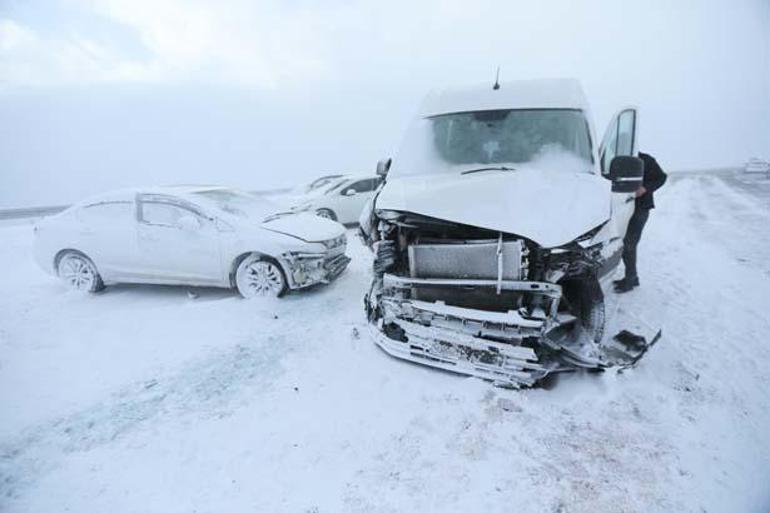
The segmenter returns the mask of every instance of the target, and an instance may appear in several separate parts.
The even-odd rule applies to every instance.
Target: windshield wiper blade
[[[485,167],[467,170],[460,173],[462,175],[470,174],[478,172],[489,171],[496,171],[494,170],[503,171],[515,171],[516,169],[511,167],[503,166],[495,166],[493,167]]]

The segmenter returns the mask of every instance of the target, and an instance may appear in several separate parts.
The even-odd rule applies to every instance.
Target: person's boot
[[[615,292],[620,293],[624,293],[629,291],[634,288],[639,286],[639,281],[637,276],[632,278],[624,278],[613,282],[614,286]]]

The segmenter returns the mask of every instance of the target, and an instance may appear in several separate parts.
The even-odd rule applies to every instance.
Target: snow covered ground
[[[662,324],[664,337],[634,371],[561,377],[552,389],[514,391],[390,359],[367,339],[361,301],[369,279],[370,255],[350,233],[351,267],[332,285],[273,301],[245,301],[226,291],[144,286],[116,286],[90,298],[72,294],[35,267],[31,254],[31,227],[26,222],[0,226],[0,428],[0,512],[345,512],[450,511],[521,512],[765,512],[770,510],[770,194],[770,184],[761,180],[747,184],[727,175],[690,175],[672,179],[662,191],[641,245],[641,288],[622,298],[623,304]]]

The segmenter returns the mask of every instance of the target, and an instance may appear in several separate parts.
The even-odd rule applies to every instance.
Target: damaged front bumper
[[[433,279],[404,277],[385,273],[382,279],[381,295],[367,298],[367,309],[370,313],[372,337],[377,345],[391,356],[429,366],[493,381],[498,385],[512,387],[532,386],[550,373],[586,368],[599,369],[616,365],[632,365],[648,347],[640,347],[633,351],[613,342],[597,343],[584,333],[573,316],[559,311],[562,289],[559,285],[547,282],[503,280]],[[448,305],[442,301],[425,301],[415,298],[415,292],[423,288],[435,289],[448,286],[456,290],[484,289],[510,291],[537,296],[542,307],[535,312],[525,310],[494,311]]]
[[[344,247],[342,252],[320,254],[316,253],[303,253],[291,252],[280,256],[285,269],[290,288],[295,289],[308,287],[319,284],[328,283],[334,280],[345,270],[351,259],[344,254]]]
[[[384,274],[383,279],[383,294],[377,301],[381,316],[372,327],[372,335],[376,344],[386,352],[395,357],[459,373],[476,376],[509,386],[530,386],[554,369],[542,363],[534,348],[526,346],[524,341],[541,338],[550,327],[557,311],[562,288],[551,283],[502,280],[469,279],[465,280],[412,278]],[[521,291],[543,296],[547,309],[542,317],[527,316],[518,311],[497,312],[447,305],[440,301],[424,301],[406,298],[400,292],[422,287],[431,288],[451,287],[456,288],[484,288]]]

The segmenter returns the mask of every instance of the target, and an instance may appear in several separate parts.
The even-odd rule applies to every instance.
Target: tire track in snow
[[[654,214],[640,246],[640,261],[644,287],[629,296],[641,303],[651,284],[654,288],[654,300],[648,296],[646,305],[664,324],[662,345],[647,357],[647,361],[658,365],[676,392],[668,402],[677,412],[680,420],[667,436],[677,448],[677,453],[686,462],[682,485],[697,490],[695,495],[709,511],[752,510],[752,501],[768,499],[767,490],[755,488],[752,474],[770,463],[768,427],[770,423],[770,382],[766,370],[770,365],[770,349],[765,342],[770,323],[764,304],[770,295],[770,283],[760,256],[769,249],[751,235],[764,227],[769,209],[760,210],[754,198],[736,198],[719,177],[700,176],[678,179],[662,191],[659,211]],[[739,258],[743,249],[748,249],[752,260]]]
[[[297,343],[290,343],[284,335],[271,335],[267,337],[256,336],[215,355],[188,366],[172,376],[135,384],[89,408],[48,423],[31,428],[16,440],[0,443],[0,499],[17,497],[41,474],[55,467],[58,461],[69,453],[89,450],[97,446],[111,443],[151,422],[188,415],[203,417],[221,417],[229,415],[238,405],[234,403],[245,388],[270,387],[274,379],[282,373],[281,360],[295,349]]]
[[[582,512],[597,511],[636,511],[635,505],[658,505],[644,510],[674,511],[678,509],[674,500],[664,494],[659,485],[671,479],[677,464],[672,448],[655,428],[657,420],[654,411],[632,397],[621,398],[595,407],[595,414],[588,417],[584,414],[595,401],[582,397],[573,404],[562,404],[552,396],[556,391],[531,390],[514,392],[479,388],[481,397],[470,401],[451,392],[441,397],[426,397],[425,412],[413,418],[401,432],[394,433],[388,446],[362,468],[347,489],[345,500],[350,512],[365,513],[401,511],[404,497],[409,497],[410,509],[417,511],[516,511],[525,512],[558,511]],[[581,386],[580,381],[570,380],[560,386]],[[477,500],[484,496],[483,507]]]
[[[686,179],[685,183],[690,184],[691,205],[694,210],[699,230],[719,241],[722,249],[727,249],[739,262],[760,269],[766,276],[770,276],[770,233],[766,228],[770,223],[770,204],[766,204],[736,187],[729,176],[704,175],[699,177]]]

